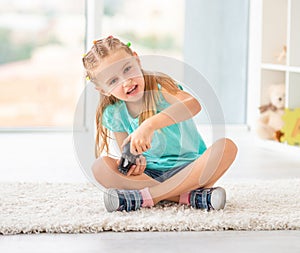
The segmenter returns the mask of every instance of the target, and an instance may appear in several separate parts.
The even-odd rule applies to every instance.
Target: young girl
[[[217,141],[207,149],[192,119],[201,110],[201,106],[195,97],[182,90],[182,87],[169,77],[161,73],[150,73],[142,69],[138,55],[130,49],[129,45],[122,43],[119,39],[109,36],[109,37],[95,41],[90,51],[84,56],[83,61],[87,76],[94,84],[100,95],[100,100],[96,115],[97,132],[96,141],[96,160],[92,168],[95,179],[106,188],[104,195],[105,208],[109,211],[131,211],[146,207],[151,207],[163,200],[167,200],[189,205],[196,209],[217,210],[225,208],[226,194],[224,189],[220,187],[213,187],[215,183],[228,169],[236,157],[237,147],[231,140],[225,138]],[[100,155],[104,150],[109,153],[109,139],[112,132],[121,151],[126,143],[130,142],[131,153],[139,156],[126,175],[119,172],[118,168],[119,160],[106,156]]]

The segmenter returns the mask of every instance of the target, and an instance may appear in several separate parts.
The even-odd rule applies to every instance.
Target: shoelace
[[[214,208],[212,207],[211,202],[211,193],[213,189],[214,188],[211,188],[207,189],[198,189],[191,192],[190,201],[191,206],[195,208],[202,209],[210,210]]]
[[[128,211],[126,212],[140,209],[140,208],[142,204],[142,198],[140,192],[137,190],[117,190],[118,195],[120,203],[120,205],[118,209],[118,211],[122,211],[125,210]]]

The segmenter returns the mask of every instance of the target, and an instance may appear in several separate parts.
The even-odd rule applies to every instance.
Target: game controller
[[[128,172],[131,167],[131,166],[136,164],[136,159],[140,156],[138,155],[133,155],[130,151],[130,142],[128,142],[123,148],[122,153],[122,157],[121,155],[120,162],[118,168],[119,172],[120,172],[125,175],[127,175]]]

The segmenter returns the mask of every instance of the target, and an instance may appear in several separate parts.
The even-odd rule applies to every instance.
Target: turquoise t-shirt
[[[147,161],[146,168],[154,169],[162,171],[166,171],[172,168],[186,164],[195,160],[206,150],[206,146],[194,123],[193,119],[188,119],[188,120],[168,126],[154,132],[151,144],[151,149],[150,149],[143,153]],[[125,101],[120,101],[112,105],[107,106],[104,111],[102,122],[103,126],[113,132],[126,132],[130,134],[138,128],[138,118],[132,118],[127,109]],[[158,113],[170,106],[160,91],[160,84],[159,89],[160,100],[157,106],[157,113]]]

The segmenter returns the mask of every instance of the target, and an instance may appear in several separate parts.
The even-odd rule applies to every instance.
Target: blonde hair
[[[139,124],[157,113],[156,106],[159,99],[158,92],[149,92],[152,91],[158,91],[158,83],[171,94],[176,94],[179,89],[174,80],[165,74],[159,72],[153,73],[143,70],[142,70],[145,86],[145,91],[143,99],[143,105],[142,112],[139,116]],[[102,59],[110,55],[118,50],[123,50],[130,55],[133,56],[133,51],[125,44],[118,39],[111,36],[100,40],[94,41],[94,44],[88,53],[83,58],[83,64],[86,71],[86,77],[92,80],[95,78],[93,70],[98,67]],[[103,150],[109,153],[109,143],[108,141],[111,137],[109,130],[102,125],[102,119],[105,108],[110,105],[118,102],[120,100],[112,96],[106,96],[100,93],[100,98],[96,113],[96,126],[97,128],[95,146],[95,156],[99,157]]]

